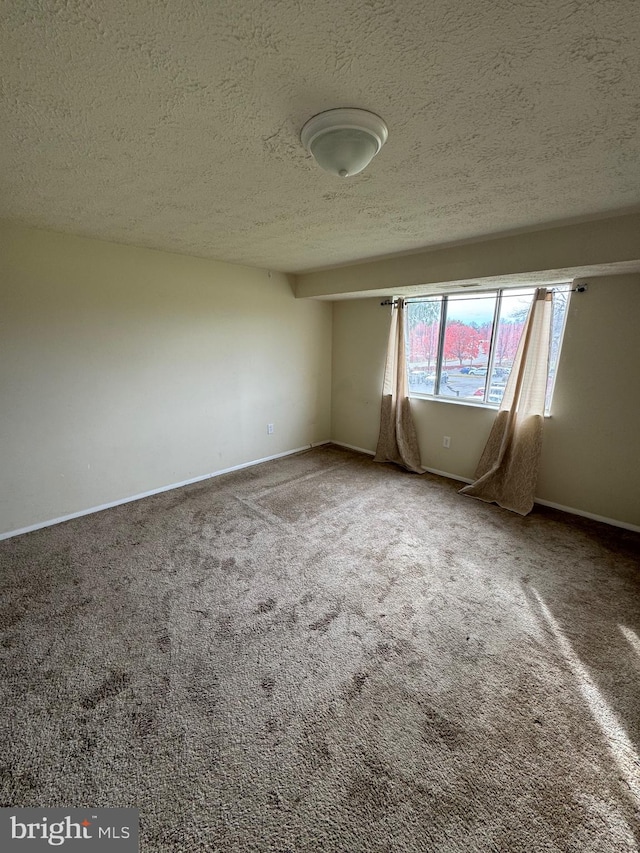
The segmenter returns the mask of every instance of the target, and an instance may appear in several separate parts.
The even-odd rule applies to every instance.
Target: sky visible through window
[[[481,325],[494,322],[495,297],[493,293],[489,298],[486,293],[453,295],[449,300],[450,304],[455,301],[455,314],[466,323]],[[505,316],[509,314],[528,311],[534,291],[531,287],[511,292],[503,293],[502,298]]]

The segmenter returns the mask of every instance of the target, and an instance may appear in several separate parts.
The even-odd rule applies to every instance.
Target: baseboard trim
[[[542,499],[535,498],[535,503],[544,506],[587,518],[596,521],[635,532],[640,532],[640,526],[585,511]]]
[[[375,456],[375,451],[370,450],[335,440],[332,440],[331,443],[337,446],[352,450],[358,452],[371,456]]]
[[[472,480],[461,476],[425,466],[423,466],[424,470],[429,473],[439,476],[469,484],[473,482]]]
[[[305,451],[311,448],[332,444],[371,456],[375,455],[374,451],[336,440],[326,439],[308,445],[258,459],[145,492],[32,525],[0,534],[0,541],[11,538],[98,512],[168,491],[179,488],[236,471]],[[536,498],[534,503],[634,532],[640,532],[640,526],[618,520],[542,499]],[[423,466],[426,472],[439,476],[469,484],[471,479],[430,467]]]
[[[234,466],[148,491],[52,519],[0,534],[0,541],[21,535],[78,518],[149,497],[158,494],[169,491],[256,465],[305,451],[311,448],[331,443],[329,439],[318,442],[314,442],[304,446],[244,463]]]
[[[635,525],[625,522],[591,513],[586,511],[542,499],[535,497],[535,503],[567,513],[587,518],[621,528],[636,532],[640,532],[640,526]],[[473,480],[457,475],[431,468],[425,467],[425,470],[433,474],[469,484],[473,482]]]

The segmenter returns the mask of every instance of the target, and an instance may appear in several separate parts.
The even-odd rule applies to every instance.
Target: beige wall
[[[295,299],[283,274],[19,227],[3,223],[0,229],[0,534],[331,438],[373,451],[377,439],[380,397],[390,309],[380,306],[380,298],[328,302]],[[551,419],[547,420],[538,495],[541,499],[626,523],[640,526],[640,397],[637,373],[640,362],[640,275],[590,279],[589,290],[572,301]],[[491,425],[493,411],[419,399],[413,404],[425,466],[462,477],[471,477]],[[451,436],[451,449],[442,448],[442,435]],[[268,422],[275,423],[275,434],[267,435]]]
[[[333,303],[332,403],[331,435],[333,439],[367,450],[375,450],[377,439],[386,347],[389,331],[389,308],[380,307],[381,299],[350,300]]]
[[[640,362],[640,275],[590,279],[587,293],[573,295],[558,374],[551,418],[546,420],[542,462],[537,494],[540,499],[632,525],[640,525],[640,385],[637,374]],[[332,439],[373,451],[377,437],[379,400],[390,309],[380,306],[380,299],[338,301],[334,305],[334,331]],[[442,402],[415,400],[413,404],[424,466],[471,479],[494,416],[491,410]],[[451,449],[442,448],[442,436],[451,436]]]
[[[0,224],[0,534],[330,438],[331,304],[295,299],[285,276],[262,270],[13,226]],[[275,423],[274,435],[267,435],[266,423]]]

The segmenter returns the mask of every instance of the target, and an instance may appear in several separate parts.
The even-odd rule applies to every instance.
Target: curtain
[[[381,408],[380,432],[374,461],[383,462],[393,462],[415,473],[424,473],[421,463],[417,436],[410,407],[408,392],[405,341],[405,301],[399,298],[392,309],[390,331],[387,351]]]
[[[551,331],[552,309],[552,292],[538,287],[533,299],[500,407],[475,473],[476,481],[459,492],[498,505],[522,515],[529,513],[533,506],[541,450]]]

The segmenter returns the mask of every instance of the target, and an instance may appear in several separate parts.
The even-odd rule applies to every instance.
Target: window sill
[[[409,400],[420,400],[438,403],[442,403],[457,406],[467,407],[497,412],[499,408],[499,404],[492,404],[444,397],[438,397],[426,394],[421,394],[409,393]],[[552,415],[548,412],[544,412],[544,419],[550,419]]]

